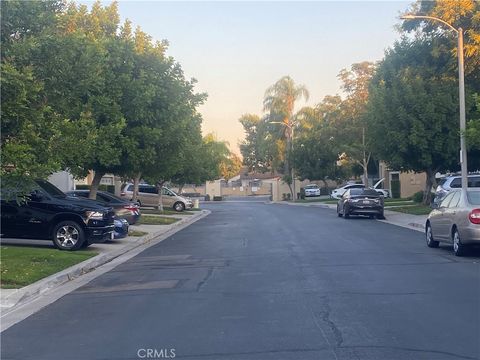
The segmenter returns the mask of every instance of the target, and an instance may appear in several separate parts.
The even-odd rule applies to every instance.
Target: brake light
[[[121,192],[120,195],[121,196],[126,196],[126,193],[125,192]]]
[[[138,210],[138,206],[132,205],[125,205],[124,208],[133,212],[137,211]]]
[[[473,209],[469,214],[469,219],[471,223],[476,224],[480,224],[480,209]]]

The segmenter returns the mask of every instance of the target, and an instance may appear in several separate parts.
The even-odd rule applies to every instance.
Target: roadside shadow
[[[477,245],[468,247],[464,255],[460,257],[456,257],[453,253],[453,246],[448,244],[443,244],[441,243],[438,248],[437,250],[441,250],[444,254],[441,255],[450,255],[456,259],[460,259],[464,258],[469,259],[479,258],[480,260],[480,246]]]
[[[50,240],[34,240],[30,239],[10,238],[1,238],[0,243],[3,246],[9,245],[7,246],[23,247],[46,248],[50,248],[55,249],[55,247],[52,241]]]

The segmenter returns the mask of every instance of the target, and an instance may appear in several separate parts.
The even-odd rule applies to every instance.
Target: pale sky
[[[188,78],[194,77],[198,80],[197,91],[208,93],[208,101],[199,109],[203,116],[203,134],[214,132],[220,140],[228,141],[232,150],[239,153],[237,145],[243,138],[243,129],[238,120],[242,114],[251,113],[262,115],[262,102],[265,90],[284,75],[289,75],[299,84],[304,84],[310,92],[310,99],[307,104],[314,105],[327,95],[334,95],[340,92],[337,76],[340,70],[356,62],[381,60],[385,50],[400,36],[393,27],[399,23],[398,15],[406,10],[413,1],[334,1],[298,2],[210,2],[119,1],[119,10],[122,20],[128,18],[156,40],[167,39],[170,44],[167,54],[174,57],[182,66]],[[80,1],[88,4],[92,2]]]

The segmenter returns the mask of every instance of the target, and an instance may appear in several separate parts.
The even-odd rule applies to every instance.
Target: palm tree
[[[296,85],[293,79],[289,76],[284,76],[273,85],[266,90],[264,100],[264,111],[268,111],[267,121],[271,123],[280,123],[284,125],[282,129],[282,137],[286,138],[284,177],[289,186],[292,197],[294,196],[291,185],[294,175],[291,171],[288,154],[292,152],[293,138],[293,128],[295,124],[294,110],[296,101],[302,98],[308,101],[309,93],[304,85]]]

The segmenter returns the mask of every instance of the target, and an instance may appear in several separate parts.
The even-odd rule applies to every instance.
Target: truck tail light
[[[125,205],[124,208],[133,212],[137,211],[138,210],[138,206],[132,205]]]
[[[476,224],[480,224],[480,209],[473,209],[469,214],[469,219],[471,223]]]

